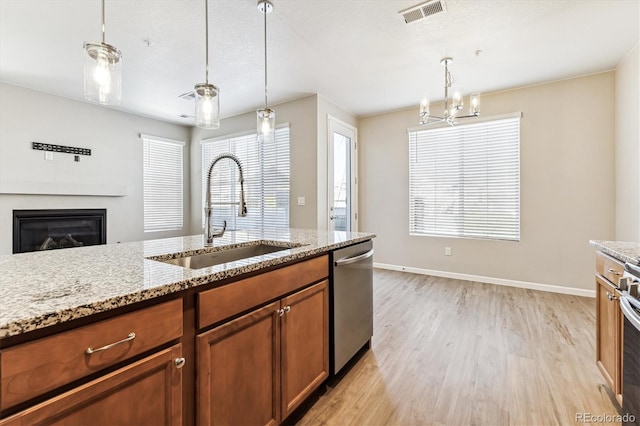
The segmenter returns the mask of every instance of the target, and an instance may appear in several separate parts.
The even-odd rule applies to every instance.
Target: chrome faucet
[[[222,159],[226,158],[232,160],[237,164],[239,171],[240,193],[240,202],[229,204],[239,204],[238,215],[240,217],[246,216],[247,210],[244,195],[243,181],[244,182],[242,165],[237,157],[231,154],[221,154],[214,159],[210,165],[208,171],[206,185],[206,201],[204,210],[205,212],[205,228],[204,235],[205,239],[204,246],[213,246],[213,238],[220,237],[225,233],[227,223],[225,219],[223,222],[223,228],[218,232],[214,232],[211,228],[212,209],[211,194],[211,179],[214,166]],[[220,203],[224,205],[228,203]]]

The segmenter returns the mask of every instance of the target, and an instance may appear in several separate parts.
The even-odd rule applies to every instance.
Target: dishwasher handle
[[[623,295],[620,298],[620,305],[622,312],[627,319],[634,327],[640,331],[640,315],[637,314],[632,307],[628,297],[629,296]]]
[[[367,252],[356,256],[344,258],[338,260],[334,262],[335,267],[339,266],[352,264],[370,257],[374,254],[374,249],[372,249]]]

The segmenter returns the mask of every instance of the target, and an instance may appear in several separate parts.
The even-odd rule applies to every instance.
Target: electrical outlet
[[[451,247],[445,247],[445,255],[447,256],[451,256],[452,254],[452,252]]]
[[[49,151],[45,151],[45,160],[53,160],[53,152]]]

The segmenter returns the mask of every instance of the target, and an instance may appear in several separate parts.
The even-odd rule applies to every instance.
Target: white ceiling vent
[[[432,15],[440,13],[446,11],[444,0],[433,0],[418,4],[407,9],[397,12],[402,15],[404,19],[407,24],[424,18]]]
[[[194,91],[190,91],[190,92],[185,93],[178,96],[180,98],[187,101],[190,101],[195,99],[195,95]]]

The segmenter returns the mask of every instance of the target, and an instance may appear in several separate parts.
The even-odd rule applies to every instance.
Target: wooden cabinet
[[[198,424],[237,424],[270,425],[280,423],[328,377],[328,282],[326,280],[269,304],[197,336],[197,402]]]
[[[328,377],[329,361],[329,315],[328,280],[285,298],[282,303],[285,313],[282,317],[281,348],[282,354],[281,387],[282,409],[283,420],[296,408]]]
[[[181,344],[159,351],[149,356],[41,403],[0,421],[0,425],[5,426],[42,424],[48,425],[177,425],[182,423],[182,376],[175,360],[181,358]]]
[[[178,344],[168,347],[183,335],[183,310],[182,299],[177,299],[62,332],[4,349],[0,353],[0,373],[1,379],[0,402],[3,418],[0,425],[63,424],[134,424],[139,425],[178,424],[182,422],[182,346]]]
[[[598,251],[596,265],[596,363],[614,393],[618,402],[622,404],[622,351],[624,319],[619,306],[620,294],[616,287],[618,277],[622,275],[623,264],[603,254]]]

